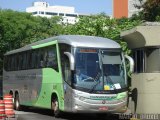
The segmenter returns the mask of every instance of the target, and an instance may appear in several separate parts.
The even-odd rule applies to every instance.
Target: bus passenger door
[[[65,111],[71,111],[72,101],[71,97],[72,98],[71,80],[71,72],[70,67],[69,60],[67,56],[65,56],[63,61],[64,61],[62,64],[62,70],[64,82],[64,99],[65,109],[64,107]]]

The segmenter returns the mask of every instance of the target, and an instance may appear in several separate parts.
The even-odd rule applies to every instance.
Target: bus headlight
[[[74,94],[74,96],[75,98],[80,100],[83,101],[86,99],[85,97],[77,95],[78,94]]]
[[[81,96],[80,95],[79,100],[83,101],[87,98]]]
[[[75,94],[74,95],[75,98],[79,98],[79,95]]]

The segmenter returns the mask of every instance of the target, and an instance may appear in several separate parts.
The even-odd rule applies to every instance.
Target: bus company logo
[[[116,99],[116,96],[90,96],[90,99],[97,100],[112,100]]]

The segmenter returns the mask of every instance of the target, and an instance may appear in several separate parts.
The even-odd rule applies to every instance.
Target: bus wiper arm
[[[97,85],[100,83],[100,80],[97,79],[100,78],[101,75],[101,73],[98,73],[96,78],[95,78],[95,81],[97,81],[97,83],[95,85],[94,84],[92,88],[89,90],[89,93],[93,92],[93,90],[96,88]],[[99,51],[99,53],[98,53],[98,58],[99,58],[99,66],[102,73],[102,59],[101,59],[101,52]],[[98,81],[97,80],[98,80]]]
[[[93,91],[100,82],[100,81],[101,80],[97,81],[98,82],[94,85],[93,86],[88,92],[90,93],[93,92]]]
[[[100,73],[97,74],[97,77],[94,80],[97,81],[95,85],[93,85],[93,87],[89,91],[90,94],[100,82],[100,80],[98,80],[100,78]],[[98,80],[98,81],[97,80]]]

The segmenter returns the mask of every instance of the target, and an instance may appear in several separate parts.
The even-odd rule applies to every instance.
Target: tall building
[[[128,0],[113,0],[113,17],[115,18],[128,17]]]
[[[127,17],[127,18],[132,16],[133,14],[137,14],[140,10],[135,7],[135,5],[140,5],[140,4],[139,0],[113,0],[113,16],[114,18],[118,18]],[[146,0],[142,0],[143,4]]]
[[[74,7],[62,6],[50,6],[49,3],[40,1],[38,2],[33,2],[32,6],[27,8],[26,7],[26,12],[34,14],[32,15],[35,16],[40,16],[50,18],[53,16],[62,16],[62,22],[64,23],[75,24],[78,20],[78,13],[75,12],[75,8]]]

